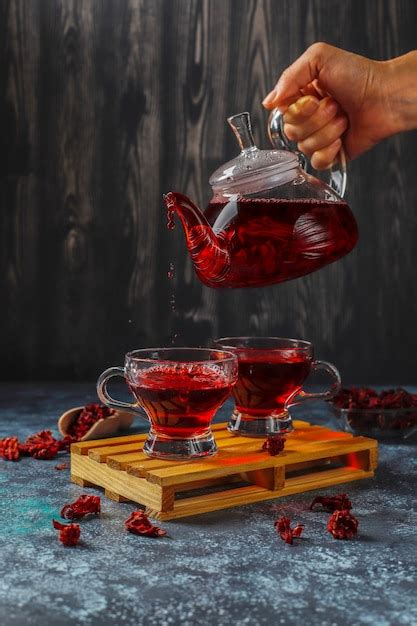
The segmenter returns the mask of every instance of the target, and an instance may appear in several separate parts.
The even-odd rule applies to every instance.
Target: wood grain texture
[[[377,59],[393,57],[416,47],[417,3],[412,0],[344,0],[30,0],[0,0],[0,280],[0,374],[3,379],[93,379],[108,365],[121,363],[126,349],[158,344],[205,344],[217,334],[274,334],[312,339],[318,356],[336,362],[346,382],[415,383],[417,289],[414,270],[417,265],[417,182],[414,171],[417,152],[416,132],[392,138],[350,165],[348,198],[360,225],[360,241],[353,254],[313,275],[263,290],[213,291],[198,283],[186,253],[180,228],[167,232],[161,197],[169,189],[182,191],[202,204],[209,200],[209,173],[236,154],[234,139],[225,122],[227,116],[246,109],[252,112],[256,142],[266,148],[266,113],[259,104],[282,70],[312,43],[320,39]],[[176,263],[174,280],[166,278],[170,261]],[[171,311],[171,295],[175,295],[175,310]]]
[[[80,455],[75,444],[71,450],[71,480],[79,484],[83,479],[105,488],[105,495],[111,499],[130,499],[146,506],[149,514],[160,519],[172,519],[259,501],[371,477],[377,464],[377,441],[364,437],[358,437],[302,422],[297,422],[295,431],[287,438],[284,451],[277,456],[271,456],[261,448],[262,440],[235,436],[227,431],[225,423],[216,425],[216,437],[220,449],[215,456],[188,462],[153,459],[138,451],[138,461],[130,465],[132,444],[131,437],[120,437],[109,447],[107,440],[96,441],[87,455]],[[109,453],[112,447],[117,453],[118,463],[113,463]],[[183,499],[177,499],[176,495],[182,492]],[[212,486],[220,487],[216,492],[212,492]],[[242,482],[251,484],[242,487]],[[195,489],[204,490],[196,494]]]

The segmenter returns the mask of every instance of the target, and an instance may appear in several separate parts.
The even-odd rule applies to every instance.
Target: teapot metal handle
[[[279,149],[283,148],[294,152],[298,157],[300,165],[305,171],[307,167],[308,161],[305,155],[299,151],[293,149],[293,146],[284,131],[284,115],[277,109],[273,109],[270,114],[268,120],[268,135],[271,142],[274,147]],[[329,184],[337,193],[341,198],[345,194],[347,182],[346,159],[346,155],[342,144],[338,155],[337,162],[330,170],[330,179]]]

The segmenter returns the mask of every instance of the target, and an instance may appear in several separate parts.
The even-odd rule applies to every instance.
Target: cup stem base
[[[192,438],[180,439],[182,438],[168,438],[151,430],[149,433],[144,445],[143,450],[146,454],[153,458],[158,458],[168,460],[186,461],[191,459],[204,457],[214,455],[217,451],[217,447],[212,432],[208,431],[202,435]]]
[[[262,417],[253,417],[240,412],[235,409],[228,423],[228,427],[229,432],[235,433],[241,436],[265,438],[274,435],[281,435],[289,433],[294,430],[291,417],[287,410],[277,417],[273,415]]]

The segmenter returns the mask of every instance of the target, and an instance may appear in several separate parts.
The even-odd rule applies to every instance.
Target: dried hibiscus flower
[[[44,447],[39,446],[37,447],[33,447],[30,451],[30,455],[34,458],[40,460],[50,460],[55,458],[58,453],[59,449],[58,444],[54,443]]]
[[[8,461],[18,461],[20,457],[19,443],[18,438],[14,437],[7,437],[0,440],[0,456]]]
[[[332,399],[332,403],[339,408],[344,409],[396,409],[413,407],[417,407],[417,394],[412,394],[402,388],[384,390],[379,393],[373,389],[367,388],[362,388],[352,387],[348,389],[343,389]]]
[[[62,451],[67,452],[71,443],[75,441],[74,437],[66,436],[61,440],[57,440],[52,434],[51,430],[44,430],[29,436],[24,443],[19,442],[18,437],[10,437],[0,440],[0,456],[8,460],[18,461],[21,456],[30,456],[39,460],[50,460],[56,457],[58,453]]]
[[[316,504],[321,504],[323,508],[327,510],[332,512],[336,510],[351,510],[352,506],[351,502],[346,494],[339,494],[335,496],[318,496],[314,498],[310,506],[310,510],[312,510]]]
[[[90,429],[97,421],[104,419],[114,414],[116,412],[105,405],[101,405],[97,403],[93,403],[85,406],[73,419],[68,429],[68,435],[79,441]]]
[[[51,430],[44,430],[30,436],[26,439],[25,443],[20,445],[22,452],[31,456],[39,460],[51,460],[57,455],[60,449],[60,443],[53,436]]]
[[[58,439],[59,451],[68,452],[70,451],[70,448],[71,444],[76,442],[77,440],[76,438],[69,435],[66,435],[63,439],[59,440]]]
[[[284,448],[285,444],[285,438],[279,435],[275,435],[267,438],[262,446],[262,451],[268,451],[271,456],[275,456],[279,454]]]
[[[63,524],[55,520],[52,521],[54,529],[61,531],[59,533],[59,540],[66,546],[76,546],[80,538],[80,528],[79,524],[72,524],[74,523],[67,524]]]
[[[81,495],[76,501],[63,507],[60,514],[62,518],[72,520],[81,518],[92,514],[96,515],[100,514],[101,508],[100,496],[86,495]]]
[[[300,537],[305,527],[301,524],[297,524],[294,528],[291,528],[291,520],[287,517],[282,516],[275,522],[274,526],[277,532],[280,536],[282,540],[289,544],[293,544],[293,537]]]
[[[339,539],[350,539],[356,535],[359,523],[357,519],[351,514],[349,510],[335,510],[329,520],[327,527],[328,532],[331,533],[334,538]]]
[[[152,537],[161,537],[166,535],[168,533],[166,531],[152,524],[149,520],[148,516],[142,511],[134,511],[130,516],[125,522],[125,526],[128,531],[132,533]]]
[[[53,436],[51,430],[44,430],[29,436],[28,436],[25,442],[28,445],[42,445],[46,446],[57,441]]]

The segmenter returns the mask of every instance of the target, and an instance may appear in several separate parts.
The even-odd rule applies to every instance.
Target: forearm
[[[391,118],[392,134],[410,130],[417,129],[417,51],[413,51],[404,55],[382,63],[382,84],[383,98],[387,105],[387,116]]]

